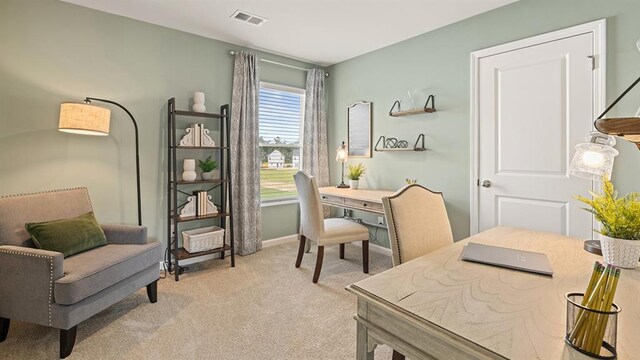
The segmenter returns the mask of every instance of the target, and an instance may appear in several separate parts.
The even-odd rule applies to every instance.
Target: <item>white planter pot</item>
[[[219,171],[220,170],[214,170],[207,172],[201,172],[202,180],[208,180],[219,179],[220,176]]]
[[[629,240],[613,238],[602,235],[601,240],[601,245],[604,261],[609,264],[620,267],[629,269],[633,269],[637,267],[640,256],[640,240]]]
[[[349,180],[349,184],[352,190],[353,189],[358,189],[359,185],[359,180]]]

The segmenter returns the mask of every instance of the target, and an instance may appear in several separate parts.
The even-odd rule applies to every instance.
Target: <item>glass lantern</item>
[[[591,132],[584,143],[579,144],[575,146],[576,151],[569,168],[569,174],[582,178],[599,181],[604,177],[608,180],[610,179],[614,161],[614,159],[619,153],[613,146],[617,143],[613,136],[597,132]]]

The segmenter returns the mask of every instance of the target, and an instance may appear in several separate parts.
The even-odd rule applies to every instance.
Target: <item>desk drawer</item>
[[[321,201],[324,202],[334,204],[342,205],[344,202],[344,198],[330,195],[322,195],[321,193],[320,198],[321,196]]]
[[[383,213],[383,208],[381,203],[376,203],[359,200],[349,199],[344,199],[344,205],[353,208],[361,209],[366,211]]]

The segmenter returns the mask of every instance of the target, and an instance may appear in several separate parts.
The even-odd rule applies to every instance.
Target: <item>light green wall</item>
[[[192,91],[205,91],[209,110],[230,101],[232,59],[227,52],[237,46],[52,0],[2,0],[0,4],[0,148],[0,195],[74,186],[88,186],[97,215],[102,222],[135,223],[135,178],[131,126],[126,115],[116,108],[112,114],[111,137],[97,138],[68,135],[56,131],[60,101],[79,101],[86,96],[104,97],[120,102],[133,112],[139,122],[141,137],[143,219],[151,237],[164,240],[166,203],[166,100],[174,95],[180,108],[186,108]],[[399,154],[376,153],[372,159],[363,160],[370,169],[363,182],[368,187],[399,188],[406,177],[417,178],[423,185],[444,192],[456,239],[467,237],[469,217],[469,53],[475,50],[602,18],[607,18],[608,63],[607,93],[610,101],[640,73],[640,56],[634,45],[640,34],[640,2],[633,0],[522,0],[513,4],[338,64],[330,68],[328,108],[330,153],[346,136],[345,106],[360,100],[372,101],[374,112],[374,142],[381,134],[411,139],[419,132],[427,133],[428,152]],[[436,94],[438,113],[396,119],[386,116],[391,104],[410,90],[422,89]],[[638,191],[640,153],[631,144],[620,141],[614,179],[621,192]],[[263,208],[263,239],[294,234],[297,229],[297,204]],[[262,63],[262,80],[298,87],[304,87],[304,72]],[[620,115],[633,113],[640,102],[640,91],[634,91],[613,112]],[[307,68],[311,65],[267,54],[271,58]],[[338,182],[339,166],[331,161],[332,181]],[[388,244],[384,232],[378,232],[379,244]]]
[[[241,47],[53,0],[2,0],[0,7],[0,195],[82,186],[88,186],[96,214],[100,221],[108,223],[136,223],[135,172],[132,126],[126,114],[119,109],[113,107],[110,136],[101,138],[65,134],[57,131],[59,108],[61,101],[81,101],[86,96],[107,98],[121,103],[134,114],[140,127],[143,221],[149,229],[150,238],[166,240],[166,154],[167,98],[176,97],[178,108],[187,109],[192,91],[205,91],[208,110],[216,112],[220,105],[230,102],[233,62],[227,51]],[[296,233],[298,222],[280,219],[296,219],[297,205],[264,208],[263,239]],[[306,74],[301,71],[262,63],[262,80],[304,88]],[[268,54],[269,59],[306,67],[311,65]]]
[[[382,134],[414,141],[418,133],[427,133],[427,146],[430,150],[423,153],[375,153],[373,158],[363,160],[369,170],[362,183],[367,187],[396,189],[404,185],[404,178],[417,178],[419,183],[444,194],[455,238],[460,239],[469,235],[470,131],[470,52],[484,48],[603,18],[607,18],[607,96],[609,103],[640,74],[640,55],[634,45],[640,36],[640,2],[636,0],[521,0],[512,4],[329,67],[332,79],[328,84],[330,109],[329,114],[329,142],[331,150],[346,138],[346,107],[354,102],[363,100],[373,102],[373,133],[374,143]],[[629,142],[619,141],[620,156],[616,160],[614,180],[621,193],[640,190],[640,153]],[[393,102],[406,94],[407,90],[422,90],[436,95],[437,113],[400,118],[390,118],[387,114]],[[627,97],[611,115],[632,115],[640,103],[640,88]],[[331,180],[339,183],[339,164],[331,162]],[[377,243],[387,245],[389,241],[383,235]]]

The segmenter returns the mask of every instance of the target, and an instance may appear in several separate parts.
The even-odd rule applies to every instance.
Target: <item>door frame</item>
[[[594,63],[595,68],[592,74],[593,80],[593,119],[587,119],[590,123],[593,131],[593,120],[605,109],[606,103],[606,18],[587,23],[499,45],[471,52],[470,57],[470,97],[471,101],[470,110],[470,155],[471,159],[470,178],[470,236],[479,232],[479,143],[479,63],[482,58],[546,43],[589,33],[593,34]],[[592,188],[600,188],[599,182],[593,182]]]

